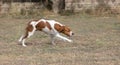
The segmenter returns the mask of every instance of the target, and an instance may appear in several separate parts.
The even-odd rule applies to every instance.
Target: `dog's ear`
[[[65,31],[64,30],[65,27],[58,24],[55,24],[54,28],[59,32]]]
[[[61,26],[61,31],[59,32],[64,32],[65,30],[65,26]]]

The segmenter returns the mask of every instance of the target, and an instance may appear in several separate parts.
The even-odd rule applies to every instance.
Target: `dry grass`
[[[35,35],[30,38],[26,42],[28,46],[25,48],[20,45],[19,46],[17,41],[23,32],[24,29],[26,25],[31,19],[19,19],[5,18],[1,18],[0,21],[0,65],[120,65],[120,23],[120,19],[116,18],[98,17],[99,18],[93,17],[82,17],[78,15],[75,15],[71,16],[55,16],[45,17],[47,18],[56,20],[71,27],[75,33],[75,36],[73,36],[74,43],[70,44],[70,43],[57,40],[56,43],[58,44],[55,46],[51,45],[49,36],[45,34],[40,32],[36,32]]]

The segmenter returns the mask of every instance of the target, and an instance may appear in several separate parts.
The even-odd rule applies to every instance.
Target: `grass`
[[[7,18],[0,18],[0,61],[0,65],[119,65],[120,63],[120,51],[119,53],[120,45],[120,20],[119,18],[109,17],[92,17],[88,16],[86,17],[76,14],[77,15],[67,16],[48,16],[45,18],[49,19],[53,19],[58,21],[70,27],[75,33],[75,34],[72,39],[73,39],[74,43],[70,43],[58,40],[56,40],[57,45],[55,46],[54,47],[51,43],[50,45],[50,37],[47,35],[41,32],[37,32],[30,38],[26,41],[27,47],[23,47],[17,43],[19,38],[23,33],[27,23],[33,19],[25,19],[19,18],[21,19]]]

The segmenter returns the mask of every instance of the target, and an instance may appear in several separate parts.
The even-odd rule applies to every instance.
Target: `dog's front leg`
[[[67,38],[62,36],[59,34],[56,35],[56,36],[61,39],[64,40],[68,41],[69,42],[73,42],[73,41]]]

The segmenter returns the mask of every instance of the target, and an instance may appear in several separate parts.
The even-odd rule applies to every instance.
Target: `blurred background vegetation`
[[[120,0],[0,0],[0,16],[2,17],[6,16],[19,17],[23,16],[26,17],[32,16],[32,17],[36,16],[51,15],[49,16],[54,15],[72,15],[78,13],[84,15],[88,14],[86,15],[102,16],[120,16]]]

